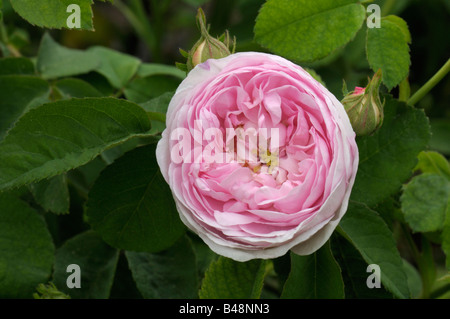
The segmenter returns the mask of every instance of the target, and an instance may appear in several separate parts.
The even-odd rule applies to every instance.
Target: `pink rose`
[[[326,242],[346,211],[358,164],[358,151],[353,130],[343,106],[329,91],[300,67],[278,56],[247,51],[216,60],[211,59],[193,69],[179,87],[170,103],[167,114],[167,126],[157,147],[157,160],[163,175],[171,189],[182,221],[203,239],[214,252],[238,261],[245,261],[256,258],[276,258],[291,250],[300,255],[312,254]]]

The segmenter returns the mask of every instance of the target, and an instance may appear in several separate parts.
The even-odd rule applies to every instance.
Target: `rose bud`
[[[358,136],[362,136],[371,134],[381,127],[383,121],[384,115],[383,109],[384,103],[381,102],[379,94],[379,89],[381,82],[382,74],[380,68],[374,75],[365,88],[356,87],[354,91],[347,94],[341,102],[343,104],[352,124],[354,130]]]
[[[244,52],[230,55],[221,59],[210,59],[194,68],[179,86],[168,107],[165,129],[157,146],[156,155],[159,167],[172,192],[181,220],[215,252],[238,261],[260,258],[266,259],[279,257],[290,251],[301,255],[312,254],[327,241],[345,213],[356,174],[359,158],[353,129],[343,106],[328,90],[301,67],[279,56],[255,52]]]
[[[180,51],[187,59],[186,65],[177,63],[178,67],[188,72],[192,70],[196,66],[210,59],[217,59],[222,58],[234,53],[235,39],[232,42],[227,30],[220,38],[215,38],[210,35],[206,26],[206,19],[203,10],[200,8],[197,15],[197,24],[201,33],[201,37],[195,44],[192,49],[188,52],[181,50]]]

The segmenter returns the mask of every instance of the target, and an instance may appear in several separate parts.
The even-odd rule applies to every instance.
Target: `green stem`
[[[436,270],[435,266],[430,242],[422,235],[422,251],[419,258],[418,262],[418,266],[422,280],[423,290],[422,288],[422,293],[421,297],[424,299],[430,298],[430,294],[436,278]]]
[[[18,50],[11,44],[7,44],[6,46],[9,51],[10,54],[14,57],[21,57],[22,55],[19,50]]]
[[[152,15],[153,29],[153,33],[155,41],[155,45],[154,50],[155,51],[154,58],[155,62],[163,62],[162,41],[162,36],[165,32],[165,30],[167,23],[166,18],[166,14],[173,0],[160,0],[158,1],[152,1],[151,4]]]
[[[158,55],[158,44],[154,35],[154,32],[149,19],[146,15],[143,4],[140,0],[131,0],[129,6],[125,5],[122,1],[116,0],[114,3],[124,15],[136,31],[139,36],[145,43],[150,50],[153,55]]]
[[[0,43],[4,44],[1,46],[0,47],[0,54],[1,52],[2,56],[6,56],[6,54],[5,49],[4,49],[9,41],[8,42],[8,37],[6,29],[2,19],[0,19]]]
[[[7,32],[5,26],[2,19],[1,21],[0,19],[0,41],[4,43],[6,45],[9,41],[8,42],[8,37]]]
[[[432,299],[437,299],[447,294],[450,290],[450,283],[448,283],[443,286],[438,288],[431,292],[430,297]]]
[[[129,5],[131,9],[137,17],[142,27],[145,36],[149,45],[150,49],[154,50],[158,44],[157,42],[154,28],[147,14],[142,0],[131,0]]]
[[[424,97],[435,85],[441,81],[450,70],[450,58],[433,77],[428,81],[408,100],[408,104],[410,105],[414,105]]]
[[[12,45],[9,41],[9,39],[7,31],[5,26],[3,22],[4,21],[0,19],[0,41],[3,45],[3,50],[0,49],[0,51],[4,51],[2,56],[8,56],[10,55],[14,57],[21,57],[22,55],[19,50]]]

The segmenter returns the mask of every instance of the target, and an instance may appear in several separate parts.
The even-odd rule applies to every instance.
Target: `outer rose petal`
[[[167,113],[166,128],[157,146],[156,155],[162,174],[171,188],[180,217],[189,228],[200,236],[209,247],[218,254],[240,261],[245,261],[256,258],[273,258],[283,255],[290,250],[301,255],[313,253],[326,242],[345,213],[358,166],[358,151],[355,141],[355,134],[342,104],[325,88],[300,67],[278,56],[253,52],[234,54],[222,59],[209,60],[193,69],[179,87],[170,103]],[[324,187],[321,193],[316,192],[303,202],[308,206],[299,211],[282,210],[285,204],[274,205],[279,211],[266,207],[277,200],[276,196],[286,196],[286,191],[271,194],[264,184],[264,193],[259,192],[257,196],[269,196],[271,200],[252,200],[253,185],[258,182],[273,186],[266,175],[257,177],[255,182],[249,181],[248,175],[243,182],[253,183],[234,193],[220,194],[230,188],[219,189],[221,174],[212,174],[210,182],[192,182],[198,165],[176,164],[171,161],[170,131],[178,127],[193,128],[192,119],[197,119],[201,116],[208,121],[213,121],[217,125],[219,117],[232,116],[225,123],[239,123],[244,117],[246,127],[264,126],[275,127],[282,121],[283,112],[291,112],[292,105],[303,105],[306,116],[300,124],[310,123],[313,127],[306,136],[301,129],[288,129],[289,134],[301,133],[297,141],[308,142],[308,134],[315,134],[326,140],[330,153],[324,145],[320,146],[316,165],[321,165],[310,178],[321,178],[321,183],[311,182],[311,186]],[[233,211],[222,216],[216,209],[223,199],[240,196],[222,207],[233,207]],[[220,106],[207,111],[208,100],[217,93],[224,94]],[[300,172],[293,175],[286,172],[276,180],[292,183],[288,178],[299,178]],[[282,160],[289,170],[295,169],[295,160]],[[310,147],[298,146],[301,158],[305,157]],[[258,209],[238,210],[250,205],[263,205]],[[234,99],[239,104],[230,103],[228,111],[226,102]],[[239,107],[249,108],[240,116]],[[233,177],[231,186],[240,181]],[[284,91],[288,98],[282,105]],[[272,90],[282,86],[279,94]],[[328,171],[326,176],[321,175],[326,167]],[[308,158],[308,166],[314,163]],[[300,88],[304,93],[295,93]],[[231,220],[234,216],[240,216],[235,220]],[[245,80],[248,87],[245,92]],[[207,187],[216,187],[212,191]],[[293,224],[290,220],[299,220]]]

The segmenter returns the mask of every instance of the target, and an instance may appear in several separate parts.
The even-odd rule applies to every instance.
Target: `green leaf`
[[[188,71],[188,68],[186,64],[184,63],[175,62],[175,64],[176,68],[185,73],[186,75]]]
[[[35,75],[35,69],[34,65],[31,60],[21,57],[8,57],[0,59],[0,75]]]
[[[201,288],[198,295],[202,299],[257,299],[260,297],[266,272],[267,261],[257,259],[246,262],[239,262],[221,256],[218,260],[211,263],[202,282]]]
[[[372,70],[376,71],[382,69],[382,80],[389,90],[396,86],[406,78],[409,72],[410,61],[409,46],[411,39],[406,22],[400,18],[395,16],[390,16],[381,18],[381,28],[368,28],[367,33],[366,53],[368,61]]]
[[[414,232],[430,232],[442,230],[444,224],[447,207],[447,203],[450,195],[450,181],[444,177],[434,174],[423,174],[415,177],[405,186],[401,197],[402,209],[406,221]]]
[[[127,251],[126,255],[133,277],[140,292],[144,298],[149,299],[192,299],[197,297],[198,288],[198,280],[195,254],[191,244],[187,236],[182,236],[173,246],[166,250],[158,253],[135,252]]]
[[[356,0],[318,0],[314,1],[304,0],[268,0],[262,7],[257,18],[254,30],[256,42],[268,48],[275,53],[296,61],[302,62],[311,61],[325,57],[350,41],[361,27],[366,15],[364,6]]]
[[[21,116],[34,106],[41,103],[43,99],[47,99],[50,92],[49,86],[47,82],[36,77],[17,75],[5,75],[0,77],[0,115],[0,142],[6,134],[6,133]]]
[[[351,201],[348,209],[341,221],[339,225],[340,230],[343,234],[353,245],[357,249],[368,264],[376,264],[380,267],[381,273],[381,281],[387,290],[391,291],[397,298],[409,298],[410,296],[407,280],[402,261],[392,233],[379,215],[365,205]]]
[[[206,271],[209,267],[211,263],[219,258],[217,254],[211,250],[207,244],[197,236],[193,235],[190,239],[196,256],[197,268],[200,277],[203,278]]]
[[[126,256],[126,252],[120,254],[116,269],[114,281],[111,290],[110,295],[110,299],[143,299],[142,296],[137,288],[132,275]]]
[[[438,299],[449,300],[450,298],[450,274],[448,273],[441,277],[436,280],[433,286],[433,287],[432,291],[430,295],[430,299]],[[449,4],[450,6],[450,1]]]
[[[56,287],[51,281],[48,285],[40,283],[36,289],[37,292],[33,294],[34,299],[72,299],[67,295],[59,291]]]
[[[138,76],[143,77],[147,77],[157,75],[167,75],[172,76],[178,78],[182,80],[186,77],[186,73],[178,69],[177,67],[168,65],[151,63],[142,63],[139,68],[137,74]]]
[[[340,268],[333,256],[331,251],[329,242],[328,242],[313,254],[305,256],[301,256],[291,253],[291,271],[287,279],[280,298],[293,299],[344,299],[344,285]]]
[[[61,77],[65,77],[82,74],[98,69],[101,65],[101,61],[98,56],[91,52],[68,48],[62,46],[55,42],[48,33],[45,33],[42,39],[39,50],[37,60],[37,69],[38,71],[44,79],[53,79]]]
[[[145,136],[150,129],[150,122],[144,110],[137,105],[126,101],[110,98],[87,98],[60,101],[43,105],[30,111],[23,116],[0,144],[0,190],[15,187],[57,175],[74,168],[85,164],[107,149],[138,136]]]
[[[58,214],[64,214],[69,212],[70,204],[70,199],[66,176],[67,175],[63,174],[51,178],[43,180],[37,183],[32,184],[31,183],[29,187],[37,203],[43,207],[45,211],[49,211]]]
[[[126,85],[136,73],[142,61],[134,57],[105,47],[96,46],[91,48],[86,52],[91,53],[98,58],[101,62],[100,66],[95,70],[104,76],[105,76],[113,87],[120,89],[126,86]]]
[[[133,139],[125,142],[113,148],[109,149],[105,151],[101,154],[101,159],[108,165],[112,164],[115,160],[122,156],[127,152],[132,150],[140,145],[142,145],[142,141],[138,139]],[[153,134],[153,127],[152,125],[152,129],[147,133],[152,134]],[[148,143],[148,141],[144,143]]]
[[[447,204],[447,206],[446,214],[442,235],[442,248],[446,256],[446,264],[447,270],[449,270],[450,272],[450,198]]]
[[[47,282],[51,274],[54,255],[54,247],[51,236],[42,217],[25,203],[19,199],[14,194],[6,193],[1,193],[0,199],[0,298],[31,298],[34,291],[39,283]]]
[[[17,28],[12,30],[12,31],[8,36],[8,44],[7,49],[11,48],[15,49],[15,52],[11,52],[13,56],[20,55],[16,53],[18,52],[17,51],[25,50],[30,47],[31,43],[30,40],[30,36],[28,32],[24,29]]]
[[[415,169],[423,173],[431,173],[440,175],[450,179],[450,165],[446,158],[442,155],[436,152],[432,151],[422,151],[418,156],[419,161]]]
[[[336,260],[341,268],[345,291],[345,299],[391,299],[394,297],[389,293],[382,287],[378,288],[369,288],[366,282],[371,273],[367,273],[367,262],[362,257],[360,253],[343,237],[335,233],[332,237],[331,247]]]
[[[80,28],[86,30],[93,30],[93,22],[92,24],[93,15],[91,7],[93,0],[44,0],[46,1],[38,0],[10,0],[11,5],[19,15],[30,23],[39,27],[51,28],[55,28],[59,29],[64,28],[68,28],[67,21],[73,11],[68,11],[68,5],[75,4],[80,7]]]
[[[93,231],[87,231],[76,236],[68,240],[56,251],[55,262],[53,277],[53,282],[59,290],[69,295],[74,299],[105,299],[109,297],[110,292],[113,282],[116,267],[119,255],[119,251],[110,247],[102,241],[100,237]],[[79,265],[81,274],[80,279],[81,288],[71,288],[67,286],[68,277],[73,273],[67,271],[67,267],[72,264]]]
[[[403,260],[404,269],[408,279],[408,284],[412,299],[419,299],[422,292],[423,287],[422,283],[422,279],[419,272],[415,267],[405,260]]]
[[[68,178],[71,184],[75,187],[82,190],[86,194],[97,178],[100,174],[100,173],[107,165],[102,159],[100,155],[94,159],[86,164],[68,172],[67,173]]]
[[[65,78],[54,83],[54,86],[61,94],[64,99],[76,98],[95,97],[100,97],[104,95],[90,84],[82,80],[75,78]]]
[[[357,139],[360,160],[357,174],[351,197],[352,200],[365,203],[369,206],[373,206],[400,190],[401,186],[411,175],[413,169],[417,163],[417,155],[427,146],[430,135],[428,120],[422,110],[413,108],[386,95],[386,100],[384,108],[384,121],[382,126],[373,136],[365,136]]]
[[[163,94],[146,102],[140,104],[149,115],[152,119],[160,121],[165,123],[166,119],[165,115],[167,111],[170,102],[175,92],[167,92]]]
[[[411,35],[406,21],[399,17],[395,15],[388,15],[390,16],[383,17],[381,21],[382,22],[383,20],[388,21],[394,24],[398,27],[399,27],[404,36],[405,40],[409,45],[412,41]]]
[[[166,125],[165,126],[166,120],[166,113],[170,102],[175,92],[167,92],[163,94],[144,103],[140,104],[142,108],[146,111],[151,121],[152,125],[152,132],[156,134],[161,132],[165,129]]]
[[[161,174],[157,164],[155,152],[156,148],[155,143],[147,146],[137,148],[127,153],[105,169],[94,184],[89,194],[86,213],[89,223],[102,237],[105,241],[114,247],[134,251],[158,252],[168,248],[184,233],[185,229],[180,220],[170,189]]]
[[[117,93],[117,89],[114,88],[105,77],[97,72],[93,71],[86,74],[83,74],[76,77],[77,78],[89,83],[91,85],[99,91],[102,95],[103,96],[112,96]]]
[[[132,80],[127,86],[124,91],[125,97],[131,101],[138,103],[144,103],[167,92],[171,92],[175,91],[178,87],[180,83],[180,79],[172,76],[162,75],[152,75],[154,76],[143,77],[139,77]]]

